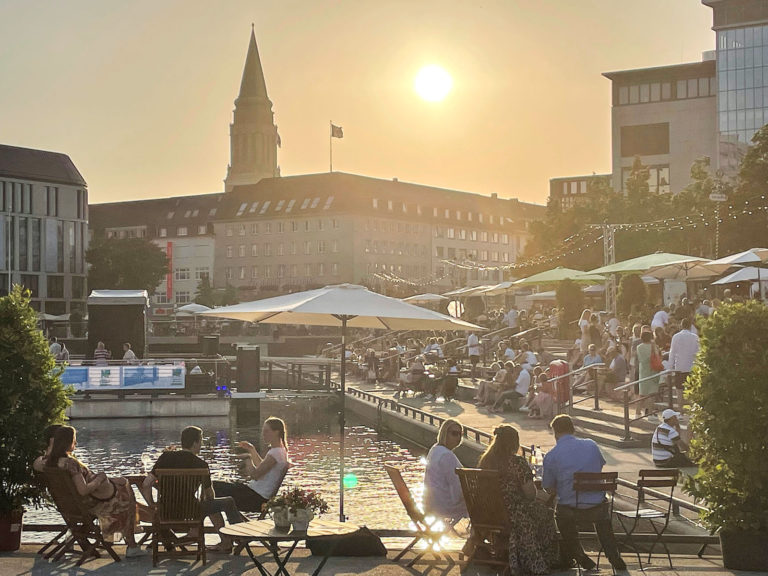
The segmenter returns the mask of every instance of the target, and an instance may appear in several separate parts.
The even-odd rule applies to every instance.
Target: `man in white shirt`
[[[669,321],[669,315],[665,307],[661,307],[655,314],[653,318],[651,324],[651,328],[654,332],[656,328],[659,327],[665,328]]]
[[[531,382],[531,376],[530,372],[519,365],[515,365],[513,375],[515,387],[500,394],[497,399],[492,408],[492,412],[501,412],[503,404],[507,399],[515,399],[524,398],[527,396]]]
[[[663,421],[656,429],[652,438],[652,457],[656,466],[666,468],[673,468],[695,466],[684,452],[687,450],[687,446],[682,440],[680,434],[680,427],[678,419],[680,413],[670,409],[665,409],[662,414]]]
[[[682,410],[683,399],[682,398],[682,392],[685,383],[694,363],[699,350],[699,339],[697,335],[692,332],[692,323],[691,319],[686,317],[682,319],[680,325],[682,329],[672,337],[669,354],[668,369],[675,372],[674,386],[680,390],[680,409]]]
[[[504,319],[505,322],[512,332],[517,332],[518,324],[518,312],[514,304],[510,309],[505,316]]]
[[[61,351],[61,344],[59,344],[56,337],[51,337],[51,343],[49,347],[50,354],[55,358],[57,358]]]
[[[131,365],[138,364],[138,360],[135,354],[131,348],[131,344],[126,342],[123,345],[124,354],[123,359],[125,363]]]

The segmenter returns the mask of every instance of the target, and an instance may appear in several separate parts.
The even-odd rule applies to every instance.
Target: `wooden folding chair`
[[[615,494],[617,487],[618,472],[576,472],[573,476],[573,488],[576,499],[576,508],[578,508],[580,496],[586,493],[593,492],[605,493],[609,503],[609,508],[608,517],[611,519],[614,507]],[[603,550],[601,545],[598,554],[597,567],[599,570],[599,565]],[[579,572],[581,575],[581,568],[579,565]]]
[[[385,468],[410,519],[416,528],[417,535],[392,561],[397,562],[419,542],[423,540],[427,545],[424,551],[419,552],[407,565],[412,566],[426,554],[431,554],[437,560],[446,560],[450,565],[455,564],[448,554],[440,550],[439,541],[448,531],[444,528],[439,530],[434,527],[438,519],[429,522],[424,514],[416,505],[399,469],[385,464]]]
[[[473,561],[494,565],[508,565],[507,552],[507,545],[510,529],[501,490],[499,474],[497,470],[458,468],[455,472],[459,477],[473,532],[474,549],[467,558],[468,563]],[[475,558],[479,549],[487,552],[486,558]]]
[[[158,501],[152,524],[152,548],[153,566],[157,565],[160,553],[159,546],[161,540],[173,555],[186,555],[195,554],[196,561],[201,560],[204,566],[206,562],[205,533],[203,524],[204,518],[201,511],[199,494],[203,483],[209,476],[208,471],[197,469],[154,469],[153,474],[157,479]],[[177,537],[174,532],[188,533],[193,530],[197,531],[193,537]],[[191,544],[195,544],[198,549],[194,552],[189,552],[186,547]],[[177,546],[181,552],[174,551]]]
[[[639,549],[631,540],[632,534],[642,520],[647,520],[656,535],[648,554],[648,562],[650,563],[653,550],[657,544],[661,544],[667,553],[670,568],[673,568],[670,552],[662,537],[669,524],[671,516],[674,490],[678,482],[680,471],[676,469],[647,469],[639,471],[637,503],[635,510],[625,511],[615,511],[621,526],[625,533],[622,543],[633,550],[636,554],[642,570],[642,563]],[[646,488],[667,488],[669,492],[662,495],[652,495],[647,492]],[[650,502],[660,503],[658,507],[650,508],[640,507]]]
[[[119,562],[120,558],[114,550],[112,543],[105,540],[97,523],[97,517],[88,510],[88,498],[79,494],[68,471],[54,467],[46,467],[43,473],[49,493],[56,507],[66,524],[71,534],[68,538],[56,545],[53,552],[45,556],[57,561],[68,552],[75,552],[74,545],[79,545],[81,552],[76,565],[80,567],[87,559],[100,557],[99,549],[105,550],[115,562]]]

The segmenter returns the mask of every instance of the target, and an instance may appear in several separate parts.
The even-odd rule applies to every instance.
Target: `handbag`
[[[650,359],[650,363],[651,369],[655,372],[663,372],[664,368],[661,356],[658,352],[658,350],[654,345],[651,355]]]
[[[370,556],[386,556],[387,550],[379,537],[366,527],[364,526],[351,534],[312,537],[308,538],[306,543],[313,556],[349,556],[353,557]]]

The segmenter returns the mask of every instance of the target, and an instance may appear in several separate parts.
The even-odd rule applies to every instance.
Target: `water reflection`
[[[236,466],[240,460],[231,457],[230,448],[240,439],[255,443],[263,454],[260,438],[261,423],[255,420],[244,425],[225,418],[198,417],[191,421],[184,418],[153,419],[79,420],[72,422],[78,432],[77,456],[92,469],[114,475],[134,474],[148,471],[165,448],[178,445],[180,430],[191,423],[204,429],[204,443],[201,456],[209,463],[213,476],[220,479],[240,479]],[[351,522],[367,525],[372,528],[408,528],[408,518],[383,467],[384,463],[400,466],[416,500],[421,502],[424,450],[414,446],[407,447],[376,433],[373,429],[353,421],[347,428],[346,443],[346,472],[357,477],[357,486],[345,490],[345,511]],[[335,415],[328,416],[328,411],[314,411],[288,405],[273,406],[262,412],[262,420],[269,415],[281,416],[287,421],[290,458],[294,465],[287,474],[284,485],[297,485],[318,490],[329,502],[330,510],[325,518],[338,519],[339,430]],[[52,509],[29,510],[25,518],[25,523],[44,523],[61,521]],[[27,533],[24,540],[33,540],[34,536]]]

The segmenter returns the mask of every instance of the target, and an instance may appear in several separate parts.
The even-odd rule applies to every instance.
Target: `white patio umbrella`
[[[732,273],[712,283],[712,285],[725,285],[735,283],[758,281],[762,281],[760,278],[760,268],[756,267],[745,267],[739,269]]]
[[[755,265],[753,266],[757,271],[757,278],[761,301],[764,296],[763,286],[761,280],[761,264],[768,261],[768,248],[753,248],[742,252],[727,256],[711,262],[709,266],[721,273],[734,266]]]
[[[510,290],[514,288],[514,280],[502,282],[483,291],[482,294],[488,296],[495,296],[504,294]]]
[[[414,305],[423,304],[430,304],[447,300],[450,298],[437,294],[429,293],[425,293],[423,294],[419,294],[402,299],[403,302],[407,302]]]
[[[204,305],[199,304],[195,303],[190,303],[176,309],[176,313],[181,314],[200,314],[211,310],[211,308]]]
[[[654,278],[683,281],[713,277],[718,273],[708,266],[712,261],[708,259],[693,257],[674,261],[652,267],[645,274]]]
[[[341,381],[340,392],[342,405],[340,420],[341,435],[340,440],[341,459],[339,480],[340,494],[340,520],[344,522],[344,459],[345,399],[346,339],[347,328],[367,328],[393,330],[460,330],[471,331],[484,329],[475,325],[371,291],[362,286],[347,284],[340,284],[318,289],[224,307],[211,310],[200,315],[271,324],[290,324],[341,327]]]

